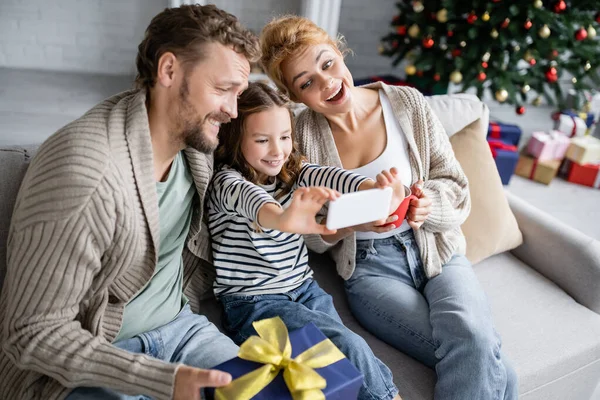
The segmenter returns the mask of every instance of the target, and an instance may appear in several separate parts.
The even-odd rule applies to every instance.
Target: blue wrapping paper
[[[314,370],[327,380],[327,387],[322,390],[327,400],[352,400],[357,398],[359,390],[363,383],[363,376],[350,362],[347,357],[326,367]],[[309,348],[326,339],[325,335],[312,323],[291,332],[289,336],[292,347],[292,359]],[[283,378],[283,371],[281,371],[276,378],[252,399],[261,400],[293,400]],[[219,370],[229,372],[233,379],[255,370],[263,365],[258,363],[241,359],[237,357],[213,368]],[[213,399],[214,389],[206,388],[206,395],[209,400]]]
[[[490,139],[502,140],[503,142],[518,146],[522,133],[521,127],[513,124],[508,124],[497,122],[490,122],[488,129],[488,133],[487,138]]]
[[[492,139],[488,141],[490,143],[490,147],[493,147],[494,142],[501,144],[500,147],[493,148],[492,153],[503,185],[508,185],[511,178],[515,171],[519,158],[519,156],[516,148],[509,150],[500,148],[502,144],[507,145],[504,147],[515,147],[505,142]]]

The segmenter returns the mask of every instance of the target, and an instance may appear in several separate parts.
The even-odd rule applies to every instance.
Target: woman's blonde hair
[[[242,152],[242,141],[248,116],[276,107],[284,108],[288,110],[292,124],[291,138],[293,145],[290,155],[277,177],[282,186],[282,190],[278,198],[290,192],[299,175],[304,158],[298,149],[295,139],[295,132],[290,102],[288,98],[267,84],[260,82],[251,82],[248,87],[240,96],[238,100],[238,117],[221,126],[219,133],[219,145],[215,153],[215,164],[218,169],[226,165],[240,172],[244,178],[253,183],[258,184],[258,172],[248,164]]]
[[[294,100],[292,93],[286,85],[284,80],[281,66],[283,62],[292,56],[297,55],[306,50],[309,46],[321,44],[327,44],[331,46],[343,56],[348,52],[345,45],[344,39],[340,34],[336,40],[330,37],[327,32],[308,19],[303,17],[290,15],[277,18],[273,20],[264,27],[260,36],[260,44],[262,53],[261,62],[264,69],[267,74],[275,83],[280,90]]]

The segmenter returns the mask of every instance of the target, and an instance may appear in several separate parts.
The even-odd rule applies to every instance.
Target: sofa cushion
[[[449,137],[453,137],[452,136],[477,119],[481,119],[482,123],[486,130],[489,123],[489,109],[486,104],[480,101],[478,97],[472,94],[453,94],[449,95],[438,95],[425,97],[435,115],[437,116]]]
[[[37,150],[37,146],[29,146],[27,147],[4,147],[0,148],[0,175],[2,178],[0,181],[0,290],[1,290],[6,270],[6,245],[10,223],[17,194],[30,160]]]
[[[467,258],[474,264],[492,255],[516,248],[522,243],[522,236],[504,193],[501,181],[485,137],[486,131],[480,119],[478,119],[452,136],[450,140],[456,156],[468,178],[472,205],[470,215],[462,226],[462,230],[465,236],[467,244]]]

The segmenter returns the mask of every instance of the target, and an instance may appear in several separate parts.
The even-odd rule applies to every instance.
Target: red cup
[[[418,197],[412,194],[409,188],[405,187],[405,192],[409,194],[405,197],[402,201],[398,207],[390,216],[393,215],[399,216],[397,220],[386,225],[392,225],[396,228],[400,227],[406,217],[409,206],[412,199],[417,199]]]

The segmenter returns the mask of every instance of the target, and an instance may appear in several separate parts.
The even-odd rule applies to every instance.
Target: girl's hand
[[[329,230],[323,225],[316,222],[316,216],[326,202],[336,199],[340,196],[340,192],[324,187],[303,187],[296,190],[289,207],[280,215],[277,230],[293,233],[302,234],[313,234],[330,235],[336,233],[336,230]]]
[[[410,226],[416,230],[420,228],[431,212],[431,207],[432,201],[426,196],[422,190],[423,181],[421,180],[415,183],[411,189],[412,193],[418,198],[411,200],[407,214],[407,219]]]
[[[376,176],[377,187],[382,188],[388,187],[392,187],[393,191],[393,194],[388,214],[392,214],[397,209],[404,198],[406,194],[405,193],[404,186],[399,178],[397,169],[394,167],[388,171],[384,170]]]

